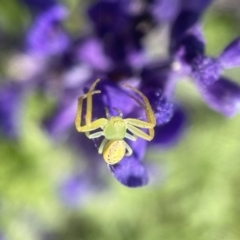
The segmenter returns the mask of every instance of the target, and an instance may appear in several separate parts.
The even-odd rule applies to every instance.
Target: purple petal
[[[44,0],[46,1],[42,0],[19,0],[22,2],[26,4],[31,10],[32,11],[35,13],[36,12],[41,12],[45,11],[50,8],[56,4],[56,1],[54,0]]]
[[[116,115],[116,111],[112,108],[117,108],[121,110],[123,113],[123,117],[124,117],[133,111],[133,108],[137,105],[135,101],[131,98],[129,96],[127,91],[128,89],[121,88],[117,85],[106,80],[105,82],[104,80],[99,83],[99,88],[102,92],[102,98],[105,105],[105,106],[109,107],[110,112],[112,115]]]
[[[203,14],[207,7],[211,4],[212,0],[193,0],[195,1],[189,0],[181,0],[182,9],[188,10],[198,13],[198,15],[199,15]]]
[[[88,182],[86,178],[83,178],[78,176],[74,176],[67,179],[59,186],[59,190],[60,198],[66,205],[73,207],[75,207],[84,202],[84,200],[91,190],[91,186],[89,182]]]
[[[89,38],[81,44],[81,45],[78,49],[78,54],[77,54],[81,61],[82,61],[90,65],[92,68],[102,70],[106,70],[110,68],[111,63],[109,59],[107,57],[104,52],[103,46],[102,46],[100,41],[96,38]]]
[[[146,169],[139,160],[138,160],[132,155],[133,156],[126,157],[121,160],[118,164],[113,165],[109,165],[109,167],[114,176],[119,182],[128,187],[140,187],[145,185],[148,184],[149,179],[148,174]]]
[[[239,67],[240,65],[240,38],[237,38],[226,47],[220,56],[219,59],[220,60],[223,67],[226,68],[230,68]]]
[[[52,137],[60,136],[61,135],[66,132],[69,128],[74,126],[74,122],[76,114],[77,108],[77,97],[71,104],[64,106],[60,103],[53,115],[48,118],[44,120],[43,125],[44,127]]]
[[[63,203],[70,207],[78,207],[82,205],[87,202],[90,197],[91,197],[99,191],[103,190],[107,186],[104,182],[104,180],[99,172],[101,171],[100,166],[91,164],[88,169],[84,169],[84,171],[80,173],[78,168],[77,171],[79,173],[73,173],[62,181],[59,186],[58,191],[59,196]],[[91,162],[91,159],[87,159],[85,160],[90,160]],[[98,161],[99,163],[99,159],[97,159]],[[97,168],[95,169],[92,168]]]
[[[153,62],[147,65],[142,69],[141,76],[141,88],[142,90],[147,92],[147,88],[148,90],[150,85],[153,90],[154,88],[153,92],[158,92],[156,91],[162,92],[161,98],[172,99],[175,87],[176,84],[179,78],[183,75],[185,75],[190,72],[190,67],[185,64],[180,66],[181,70],[176,70],[176,71],[173,69],[179,67],[177,66],[175,67],[173,63],[171,62],[161,62],[157,61],[159,62]],[[177,64],[178,66],[178,61]]]
[[[172,42],[176,42],[180,40],[187,32],[192,27],[196,24],[199,18],[199,15],[195,12],[189,11],[183,10],[185,11],[181,11],[174,23],[171,30],[171,40]]]
[[[40,14],[36,19],[33,25],[28,33],[26,41],[26,47],[28,51],[35,54],[46,57],[47,56],[57,54],[62,52],[66,49],[69,44],[69,40],[67,35],[62,28],[61,23],[66,17],[67,13],[67,9],[63,6],[57,5]]]
[[[199,84],[207,86],[212,84],[219,79],[222,69],[222,68],[218,60],[206,57],[201,57],[197,59],[196,58],[193,65],[192,66],[192,71],[193,71],[192,75],[195,80],[197,84]]]
[[[171,39],[175,41],[180,40],[184,35],[190,29],[199,21],[199,19],[204,12],[207,7],[211,2],[211,0],[193,0],[195,1],[189,0],[182,0],[181,3],[181,10],[172,27],[171,32]]]
[[[22,92],[20,86],[17,84],[13,83],[8,85],[0,87],[0,132],[4,134],[5,136],[10,137],[16,137],[18,133],[19,121],[20,121],[19,116],[21,105]]]
[[[180,0],[156,0],[158,1],[153,1],[153,4],[150,5],[150,10],[152,13],[155,19],[160,23],[166,22],[170,22],[174,19],[175,19],[179,9],[180,5]]]
[[[157,126],[160,125],[164,124],[168,122],[169,122],[173,115],[173,104],[167,101],[163,94],[161,90],[155,89],[149,97],[148,97],[153,110],[156,118]]]
[[[145,154],[147,143],[145,140],[139,138],[138,140],[134,142],[132,141],[128,141],[129,144],[133,151],[132,155],[128,157],[124,157],[118,164],[113,165],[109,165],[109,167],[115,178],[124,185],[130,187],[138,187],[143,186],[147,184],[149,180],[147,171],[145,167],[141,162],[142,159]]]
[[[122,1],[114,0],[110,1],[106,0],[101,0],[91,5],[88,11],[89,16],[95,28],[95,30],[100,37],[103,37],[107,34],[113,32],[118,32],[124,29],[127,18],[126,17],[126,12],[127,10],[124,2]]]
[[[205,50],[205,45],[204,40],[202,36],[201,31],[198,26],[196,26],[193,28],[180,39],[176,41],[172,40],[170,48],[170,55],[175,59],[181,62],[183,65],[187,63],[189,66],[194,65],[194,62],[198,60],[203,58]]]
[[[225,78],[221,77],[220,79],[211,85],[207,86],[206,88],[199,85],[199,89],[201,94],[203,98],[210,108],[211,108],[227,117],[231,117],[235,115],[239,112],[240,108],[240,85]]]
[[[52,137],[58,137],[61,135],[66,133],[70,128],[74,126],[74,121],[76,116],[77,106],[77,98],[81,96],[83,93],[83,86],[81,83],[80,86],[74,86],[74,89],[64,89],[61,97],[60,100],[56,105],[55,109],[50,116],[46,117],[43,122],[43,126]]]
[[[182,8],[171,29],[170,44],[170,49],[171,53],[173,53],[180,49],[183,44],[185,49],[197,48],[194,52],[204,52],[204,46],[204,42],[203,35],[199,26],[199,19],[208,5],[211,3],[211,0],[198,0],[194,1],[188,0],[182,0],[181,5],[182,3]],[[192,47],[187,46],[190,43]],[[190,35],[190,39],[188,39],[188,35]],[[192,53],[195,49],[191,49]],[[188,51],[184,51],[188,54]]]
[[[186,128],[187,123],[186,114],[183,109],[179,106],[174,105],[174,111],[173,116],[169,122],[161,126],[159,126],[155,127],[155,135],[154,139],[150,142],[150,145],[160,145],[164,147],[168,147],[173,145],[177,143],[181,138]]]

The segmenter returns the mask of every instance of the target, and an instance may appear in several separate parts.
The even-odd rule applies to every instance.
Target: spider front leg
[[[96,85],[100,80],[98,78],[92,85],[89,90],[87,94],[84,94],[83,96],[78,99],[78,103],[77,112],[75,120],[75,125],[78,132],[89,132],[102,127],[106,125],[108,121],[104,118],[99,119],[92,122],[92,95],[97,94],[102,92],[98,90],[93,91]],[[87,99],[86,119],[86,125],[82,126],[81,127],[82,111],[83,105],[83,101],[86,97]],[[86,133],[87,137],[91,136],[89,133]],[[94,139],[94,135],[92,135],[92,139],[93,137]]]
[[[142,104],[139,100],[132,96],[129,97],[133,98],[142,108],[144,108],[146,116],[147,122],[142,121],[137,119],[129,118],[130,119],[125,119],[125,121],[127,125],[128,130],[134,134],[134,135],[142,138],[149,141],[153,139],[154,135],[154,128],[156,124],[156,119],[151,106],[147,97],[141,92],[137,89],[127,84],[123,84],[124,86],[129,88],[135,92],[142,98],[143,102]],[[147,134],[143,131],[137,128],[137,127],[141,128],[145,128],[148,129],[149,133],[150,134]]]
[[[156,119],[151,106],[147,97],[141,92],[137,89],[125,83],[122,85],[124,86],[131,89],[131,90],[135,92],[143,99],[143,103],[140,103],[139,100],[138,101],[135,97],[129,96],[132,98],[142,107],[144,108],[146,114],[147,122],[152,124],[154,127],[156,124]]]

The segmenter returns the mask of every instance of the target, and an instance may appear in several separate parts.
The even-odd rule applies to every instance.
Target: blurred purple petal
[[[26,41],[26,47],[29,52],[45,57],[56,54],[61,53],[66,49],[69,44],[69,40],[67,35],[63,29],[62,30],[61,21],[65,19],[67,15],[67,9],[63,6],[57,5],[40,14],[39,14],[28,33]]]
[[[78,207],[82,205],[87,202],[90,197],[98,191],[102,191],[106,186],[106,184],[104,184],[104,180],[99,172],[101,172],[100,170],[100,166],[94,164],[94,165],[90,164],[90,166],[88,169],[84,169],[84,170],[81,174],[80,171],[76,169],[77,173],[73,173],[62,181],[59,186],[58,191],[59,196],[60,194],[60,198],[63,202],[65,204],[70,207]],[[90,161],[92,160],[90,159],[86,159]],[[94,161],[95,164],[97,161]],[[97,159],[98,160],[99,163],[99,159]]]
[[[77,176],[73,176],[65,180],[59,187],[59,192],[61,200],[67,205],[73,207],[79,206],[79,204],[83,204],[86,199],[86,196],[90,193],[91,189],[91,185],[87,180],[85,176],[85,178]]]
[[[157,62],[152,62],[147,65],[144,66],[141,71],[141,87],[142,91],[149,89],[149,87],[157,89],[161,89],[165,94],[165,89],[166,89],[172,77],[171,67],[171,63],[169,61],[165,61],[161,62],[162,61],[155,61]]]
[[[200,28],[196,26],[193,28],[186,34],[180,39],[177,40],[179,41],[174,41],[174,39],[172,39],[170,49],[170,53],[174,59],[176,59],[180,61],[184,64],[186,63],[191,66],[195,63],[193,62],[197,60],[203,58],[205,50],[205,45]]]
[[[193,12],[195,12],[199,15],[203,14],[203,13],[206,9],[211,4],[213,0],[193,0],[195,1],[191,0],[181,0],[182,9],[189,10]]]
[[[104,51],[103,47],[100,41],[96,38],[91,38],[87,39],[82,43],[78,49],[78,56],[80,60],[90,65],[92,68],[102,70],[106,70],[110,68],[111,63],[110,61],[105,54]]]
[[[16,83],[12,83],[5,86],[1,86],[0,91],[0,135],[1,133],[5,136],[10,137],[17,137],[20,119],[19,115],[21,110],[22,90],[18,84]]]
[[[201,86],[199,87],[200,93],[201,93],[203,98],[210,108],[211,108],[227,117],[231,117],[235,115],[239,112],[240,108],[240,85],[225,78],[221,77],[220,79],[211,85],[207,86],[206,88]]]
[[[197,23],[199,17],[197,13],[189,11],[182,11],[178,16],[173,25],[171,31],[171,41],[175,42],[181,40],[181,39],[187,32],[187,31]]]
[[[125,24],[127,20],[126,9],[127,11],[124,1],[112,0],[113,1],[105,0],[101,0],[97,2],[92,4],[89,8],[88,12],[90,19],[92,22],[94,26],[95,30],[98,35],[98,36],[103,37],[107,34],[113,32],[118,32],[122,30],[126,26]]]
[[[219,59],[220,60],[223,67],[226,68],[230,68],[239,67],[240,65],[240,38],[237,38],[226,47],[220,56]]]
[[[222,69],[220,63],[219,65],[219,61],[215,59],[207,57],[201,57],[196,59],[195,60],[195,61],[193,65],[192,64],[193,71],[192,75],[195,80],[197,84],[199,84],[207,86],[212,84],[219,79]]]
[[[197,24],[201,16],[207,7],[211,2],[211,0],[193,0],[195,1],[189,0],[182,0],[181,3],[181,10],[178,16],[175,20],[171,30],[171,40],[173,41],[177,41],[181,39],[187,32],[190,29],[195,25]]]
[[[160,23],[166,22],[170,22],[175,19],[176,16],[180,7],[180,0],[157,0],[152,2],[154,3],[152,4],[150,4],[150,10],[152,13],[155,19]]]
[[[51,136],[56,137],[66,132],[69,128],[74,126],[74,122],[76,114],[77,106],[77,97],[71,104],[63,106],[64,105],[60,104],[59,105],[53,115],[46,119],[45,119],[43,123],[44,127],[48,132]]]
[[[168,147],[173,145],[177,143],[181,138],[186,128],[187,121],[186,116],[186,114],[183,109],[179,106],[174,105],[174,111],[173,116],[169,122],[161,126],[159,126],[155,127],[155,136],[153,140],[148,144],[153,145],[159,145],[163,147]]]
[[[45,11],[50,8],[56,4],[56,1],[54,0],[19,0],[24,3],[34,12],[32,13],[36,13]]]

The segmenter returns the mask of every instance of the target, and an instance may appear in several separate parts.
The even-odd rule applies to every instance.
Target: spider
[[[114,108],[118,113],[118,116],[110,116],[109,111],[105,106],[106,114],[106,118],[102,118],[92,121],[92,95],[101,93],[101,90],[94,90],[96,86],[100,79],[97,79],[91,86],[88,92],[82,96],[78,98],[78,103],[77,112],[75,120],[75,125],[78,132],[84,132],[89,139],[93,139],[104,135],[104,138],[100,145],[98,149],[98,153],[103,155],[104,160],[110,165],[118,163],[124,156],[130,156],[133,152],[131,148],[123,139],[125,138],[136,142],[137,137],[150,141],[154,138],[154,128],[156,124],[156,120],[153,111],[147,98],[145,95],[135,88],[127,84],[122,85],[126,87],[137,93],[143,100],[142,104],[139,100],[132,96],[129,96],[132,98],[144,109],[146,114],[147,122],[138,119],[130,118],[123,119],[123,115],[120,109]],[[86,115],[85,119],[86,125],[82,126],[81,125],[83,101],[86,97]],[[138,128],[143,128],[148,129],[149,133],[148,134]],[[99,127],[101,130],[94,133],[90,133],[90,132],[98,129]],[[130,132],[129,134],[127,130]]]

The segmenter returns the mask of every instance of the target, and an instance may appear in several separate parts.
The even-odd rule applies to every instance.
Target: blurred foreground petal
[[[225,78],[221,77],[220,79],[211,85],[210,85],[206,88],[200,88],[200,91],[204,100],[205,100],[209,107],[222,114],[227,117],[231,117],[235,115],[239,112],[240,108],[240,85]]]
[[[222,53],[219,58],[224,68],[230,68],[239,67],[240,65],[240,38],[237,38],[226,47]]]

